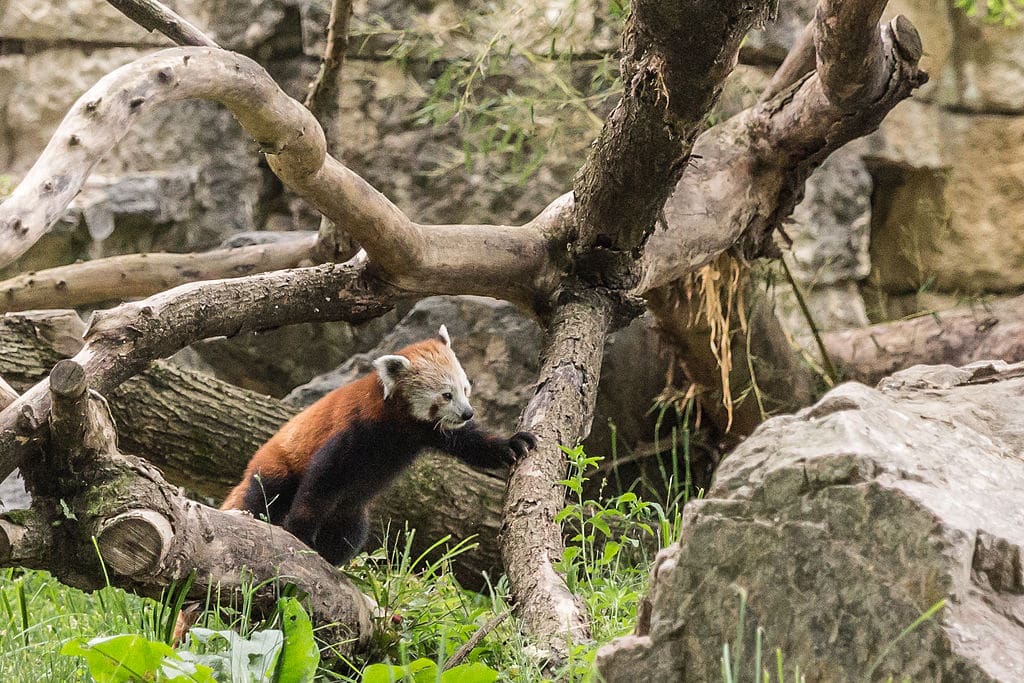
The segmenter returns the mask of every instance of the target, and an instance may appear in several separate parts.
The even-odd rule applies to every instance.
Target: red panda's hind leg
[[[326,518],[319,527],[314,540],[313,546],[327,561],[336,566],[346,564],[361,550],[367,540],[369,532],[369,515],[366,507],[358,507],[354,509],[335,509],[330,517]]]

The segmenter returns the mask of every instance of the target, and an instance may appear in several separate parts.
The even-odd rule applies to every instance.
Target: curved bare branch
[[[122,137],[143,110],[168,102],[191,98],[212,99],[229,108],[246,131],[260,144],[273,171],[292,189],[313,203],[325,216],[344,227],[367,252],[378,276],[411,291],[455,291],[499,296],[522,302],[537,298],[538,289],[550,285],[552,267],[542,222],[520,227],[457,225],[427,226],[415,224],[371,185],[326,153],[323,130],[305,106],[287,96],[258,64],[242,55],[208,48],[184,47],[165,50],[129,63],[104,77],[76,102],[29,173],[0,207],[0,266],[9,263],[45,234],[84,183],[93,166]]]
[[[317,243],[316,235],[302,234],[296,238],[265,244],[184,254],[170,253],[132,254],[99,259],[23,274],[0,283],[0,313],[41,308],[53,309],[74,307],[102,302],[149,296],[189,282],[241,276],[296,267],[312,260]]]

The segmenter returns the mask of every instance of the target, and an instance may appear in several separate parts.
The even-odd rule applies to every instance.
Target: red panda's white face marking
[[[382,356],[373,362],[383,384],[385,398],[398,393],[407,401],[412,418],[434,423],[438,428],[451,429],[460,427],[473,417],[473,410],[469,403],[471,388],[465,372],[450,346],[450,339],[446,327],[442,325],[438,332],[437,338],[418,343],[402,351],[402,355]]]

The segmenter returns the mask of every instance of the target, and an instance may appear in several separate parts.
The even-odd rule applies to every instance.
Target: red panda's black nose
[[[461,416],[462,420],[466,421],[470,420],[474,416],[474,412],[472,408],[466,408],[463,412]]]

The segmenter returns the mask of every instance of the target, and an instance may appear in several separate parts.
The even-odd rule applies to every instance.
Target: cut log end
[[[69,358],[58,362],[50,373],[50,389],[56,395],[63,398],[79,398],[86,392],[87,384],[85,373],[81,365]]]
[[[125,512],[106,521],[97,535],[97,545],[102,558],[106,565],[116,573],[123,576],[136,577],[152,573],[160,564],[166,555],[173,533],[171,525],[167,518],[152,510],[141,509]]]
[[[915,64],[923,57],[923,44],[919,33],[911,21],[903,15],[898,15],[891,20],[890,25],[897,47],[902,57]]]

